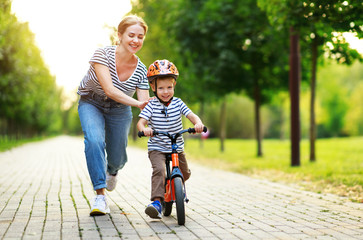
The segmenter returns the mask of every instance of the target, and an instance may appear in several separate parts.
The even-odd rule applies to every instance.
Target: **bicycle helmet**
[[[153,82],[153,80],[159,77],[173,77],[176,81],[177,77],[178,79],[179,73],[175,65],[171,62],[165,59],[163,60],[157,60],[149,66],[147,74],[147,78],[148,78],[150,84],[152,84],[153,83],[154,85],[153,90],[155,89],[154,94],[159,100],[162,103],[167,106],[169,105],[173,98],[172,97],[169,101],[165,102],[160,98],[159,97],[157,91],[157,81],[154,81],[154,83]]]
[[[163,76],[170,76],[174,78],[176,81],[177,77],[178,79],[179,73],[175,65],[171,62],[165,59],[163,60],[157,60],[149,66],[147,74],[147,78],[151,84],[152,80],[158,77]]]

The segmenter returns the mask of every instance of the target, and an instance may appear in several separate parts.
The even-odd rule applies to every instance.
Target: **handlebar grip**
[[[190,133],[196,133],[195,128],[189,128],[188,131]],[[203,132],[207,132],[207,127],[205,126],[204,125]]]
[[[138,137],[140,138],[144,136],[145,136],[145,135],[143,131],[139,131],[138,133]],[[158,131],[154,130],[153,131],[153,136],[160,134],[159,133]]]

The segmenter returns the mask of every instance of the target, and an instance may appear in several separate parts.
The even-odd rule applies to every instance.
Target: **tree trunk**
[[[317,53],[318,47],[317,38],[314,38],[312,42],[312,58],[311,79],[311,90],[310,111],[310,159],[311,163],[316,161],[315,150],[316,128],[315,121],[315,105],[316,77],[317,65],[317,61],[318,51]]]
[[[291,125],[290,123],[291,131],[291,137],[290,135],[291,141],[291,166],[300,166],[300,127],[299,104],[299,100],[300,78],[300,58],[299,39],[299,35],[297,31],[295,31],[293,27],[290,27],[290,61],[289,81],[291,109]]]
[[[221,107],[220,120],[220,148],[221,152],[224,152],[225,148],[224,143],[224,141],[226,137],[226,97],[224,97],[223,100]]]
[[[8,130],[7,126],[7,122],[5,118],[0,118],[0,136],[7,136],[7,128]]]
[[[262,157],[262,145],[261,134],[260,115],[260,104],[261,100],[260,96],[260,90],[259,86],[258,79],[255,79],[254,84],[255,82],[254,91],[255,109],[255,131],[257,143],[257,155],[258,157]]]
[[[203,100],[200,104],[200,107],[199,116],[202,120],[203,122],[204,114],[204,102]],[[204,147],[204,140],[201,136],[200,141],[200,149],[203,149]]]

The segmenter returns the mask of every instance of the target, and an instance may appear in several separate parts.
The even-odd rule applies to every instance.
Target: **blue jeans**
[[[122,169],[127,161],[127,155],[126,150],[129,131],[132,119],[131,107],[114,102],[113,106],[108,102],[104,102],[82,97],[79,101],[78,110],[82,128],[84,134],[85,152],[88,170],[93,186],[94,190],[106,188],[106,171],[114,175],[118,170]]]

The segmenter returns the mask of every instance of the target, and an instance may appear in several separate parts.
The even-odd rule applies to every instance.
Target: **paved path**
[[[191,163],[192,177],[187,183],[187,190],[190,201],[186,207],[186,226],[178,226],[175,217],[175,209],[170,217],[165,217],[161,220],[152,220],[144,214],[144,208],[149,203],[151,170],[146,151],[129,147],[129,161],[119,176],[119,183],[115,191],[108,194],[111,211],[109,215],[97,217],[89,217],[90,205],[94,195],[88,175],[83,152],[83,139],[78,137],[62,136],[41,142],[28,144],[4,153],[0,153],[0,239],[7,239],[179,239],[350,239],[363,239],[363,204],[352,203],[343,198],[331,195],[322,195],[304,191],[280,184],[250,178],[243,175],[208,169]]]

